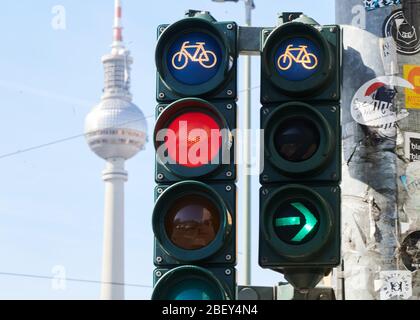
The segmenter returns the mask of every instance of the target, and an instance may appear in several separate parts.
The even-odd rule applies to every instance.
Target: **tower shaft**
[[[103,172],[103,179],[105,183],[105,205],[103,249],[102,276],[101,299],[108,300],[120,300],[124,299],[124,210],[124,184],[127,180],[127,173],[124,168],[124,164],[125,160],[121,158],[116,158],[107,160],[106,168]]]

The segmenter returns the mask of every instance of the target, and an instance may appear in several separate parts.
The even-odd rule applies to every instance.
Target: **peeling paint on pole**
[[[343,199],[343,234],[342,245],[344,264],[345,293],[346,299],[404,299],[411,295],[410,299],[420,299],[420,270],[415,270],[410,277],[404,277],[404,294],[393,294],[391,290],[400,288],[399,283],[390,282],[386,295],[383,286],[377,286],[385,274],[390,273],[400,275],[407,271],[401,259],[401,244],[407,235],[420,228],[420,162],[409,162],[410,155],[403,152],[408,149],[404,137],[410,137],[407,132],[420,133],[420,110],[409,109],[409,115],[403,118],[397,116],[406,106],[405,90],[388,84],[378,96],[392,97],[392,107],[395,114],[396,125],[384,132],[383,128],[364,125],[355,121],[351,114],[351,102],[359,88],[372,79],[387,76],[404,77],[404,65],[420,65],[420,54],[407,55],[399,50],[395,40],[409,43],[409,33],[399,32],[409,28],[404,21],[395,21],[396,29],[389,31],[385,27],[390,19],[400,7],[392,6],[365,12],[365,24],[354,23],[356,12],[361,0],[336,0],[336,23],[343,25],[344,53],[344,79],[342,99],[343,112],[343,181],[342,185]],[[372,90],[378,90],[382,85],[373,85]],[[411,80],[404,78],[415,87],[416,82]]]

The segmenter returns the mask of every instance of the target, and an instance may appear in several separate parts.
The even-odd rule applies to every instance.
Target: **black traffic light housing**
[[[155,179],[157,183],[166,183],[182,181],[187,179],[213,181],[217,181],[236,180],[235,150],[235,135],[237,116],[236,112],[237,108],[236,103],[232,101],[217,101],[209,102],[201,99],[193,98],[185,98],[176,101],[168,105],[161,104],[156,107],[156,116],[157,120],[155,125],[154,140],[156,151]],[[168,155],[168,148],[164,146],[165,142],[164,137],[166,132],[161,130],[167,128],[170,123],[180,116],[198,112],[208,115],[216,122],[221,131],[221,147],[217,155],[214,159],[209,159],[205,164],[195,167],[191,167],[178,163]],[[158,139],[159,132],[163,133],[161,138]]]
[[[341,65],[341,32],[339,26],[335,25],[327,26],[323,26],[308,24],[306,22],[314,23],[306,17],[285,23],[276,28],[268,28],[262,30],[261,83],[261,103],[284,102],[294,98],[304,101],[340,101]],[[309,72],[307,78],[297,81],[293,78],[293,74],[298,74],[300,70],[293,71],[290,66],[288,70],[281,70],[285,72],[291,70],[289,78],[285,77],[279,73],[277,63],[284,59],[285,63],[293,62],[293,57],[303,62],[301,65],[306,69],[306,67],[311,68],[314,63],[305,51],[287,51],[288,53],[277,58],[276,55],[283,44],[293,44],[294,39],[303,38],[319,50],[319,60],[317,57],[317,65],[313,73]],[[305,57],[308,59],[305,68]]]
[[[183,181],[170,186],[166,185],[160,185],[155,188],[155,196],[156,204],[153,212],[152,223],[155,236],[154,264],[159,267],[166,266],[173,266],[185,264],[193,264],[203,266],[215,266],[220,265],[224,266],[228,265],[232,266],[236,265],[236,187],[234,183],[216,183],[206,184],[196,181]],[[214,213],[218,215],[219,229],[214,238],[209,244],[198,249],[193,250],[180,247],[174,243],[168,235],[166,228],[167,225],[166,220],[171,208],[173,208],[176,202],[192,196],[199,196],[213,203],[215,209]],[[192,235],[186,235],[191,237],[190,241],[194,241]]]
[[[261,267],[273,269],[320,267],[334,267],[340,263],[340,242],[341,236],[339,227],[341,222],[340,215],[340,199],[341,195],[340,188],[334,184],[327,184],[322,186],[289,184],[280,186],[263,186],[260,190],[260,228],[259,251],[259,263]],[[304,237],[295,243],[279,238],[278,233],[282,232],[285,237],[298,234],[299,231],[306,227],[307,220],[303,219],[302,214],[295,210],[296,217],[301,215],[299,224],[286,224],[275,226],[277,215],[285,203],[291,201],[310,202],[313,206],[309,208],[315,216],[317,221],[312,230]]]
[[[261,77],[261,128],[264,132],[263,139],[264,150],[262,162],[264,166],[260,175],[260,212],[259,263],[261,267],[270,269],[283,273],[288,281],[297,289],[313,288],[331,269],[340,263],[341,213],[340,185],[341,177],[341,114],[340,99],[341,83],[342,37],[340,27],[336,25],[321,26],[312,19],[298,13],[283,13],[283,22],[276,28],[267,28],[262,30],[261,37],[262,48]]]
[[[332,181],[339,182],[341,179],[341,142],[340,107],[339,103],[323,105],[319,103],[315,105],[304,102],[293,102],[285,103],[281,105],[273,104],[264,105],[261,109],[261,128],[264,128],[264,151],[262,171],[260,175],[260,183],[262,184],[293,181],[297,182],[302,181]],[[287,124],[292,125],[294,120],[303,121],[314,126],[314,128],[319,135],[318,148],[314,155],[304,161],[291,161],[295,159],[286,159],[280,152],[277,145],[278,141],[277,135],[282,129],[287,131]],[[306,141],[310,142],[310,136],[308,136]]]
[[[158,42],[155,56],[158,75],[157,78],[157,101],[164,103],[191,96],[205,98],[211,97],[211,99],[229,99],[236,98],[237,94],[237,58],[238,54],[237,47],[237,33],[238,27],[235,22],[217,22],[208,12],[188,11],[187,17],[170,25],[166,24],[158,26]],[[199,63],[205,64],[204,60],[199,61],[204,54],[207,54],[206,59],[210,65],[214,63],[214,56],[217,60],[217,72],[213,74],[210,80],[199,83],[186,83],[176,78],[167,63],[172,48],[177,41],[182,41],[183,36],[190,35],[197,33],[205,34],[208,40],[212,42],[216,53],[210,50],[206,51],[202,48],[190,48],[183,50],[184,47],[179,48],[179,52],[177,56],[173,56],[172,66],[179,68],[184,67],[184,62],[193,59]],[[191,79],[191,74],[185,73],[185,77]],[[175,65],[176,61],[180,61],[178,66]]]
[[[152,221],[155,236],[154,253],[154,263],[157,268],[154,273],[155,287],[152,299],[211,300],[236,299],[236,185],[235,145],[237,85],[237,43],[238,27],[235,22],[217,22],[208,12],[189,10],[184,19],[169,25],[158,26],[158,40],[155,57],[157,70],[156,98],[159,104],[156,108],[156,123],[154,137],[156,153],[155,179],[158,185],[155,189],[155,205]],[[207,148],[201,149],[202,142],[209,142]],[[215,139],[213,132],[218,134]]]

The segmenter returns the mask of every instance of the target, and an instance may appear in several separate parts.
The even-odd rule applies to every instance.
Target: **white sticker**
[[[420,160],[420,133],[410,132],[405,132],[404,138],[405,142],[405,146],[404,150],[405,156],[411,162],[417,161]]]
[[[385,38],[381,38],[379,42],[381,55],[384,68],[386,76],[387,75],[395,75],[399,73],[399,68],[397,58],[397,48],[395,42],[392,37],[389,37]]]
[[[395,297],[405,299],[409,299],[412,295],[412,277],[411,272],[407,271],[401,271],[398,270],[394,271],[384,271],[380,272],[380,280],[382,284],[380,291],[380,300],[388,300]]]
[[[398,112],[394,106],[394,98],[397,92],[394,87],[413,88],[412,84],[403,78],[395,76],[381,76],[367,82],[356,91],[351,103],[351,114],[354,120],[362,125],[386,129],[394,127],[396,123],[409,115],[408,111],[404,109]]]

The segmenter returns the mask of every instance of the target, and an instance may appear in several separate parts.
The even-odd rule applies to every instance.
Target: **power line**
[[[84,133],[56,140],[55,140],[37,145],[23,149],[8,153],[0,155],[0,160],[11,157],[15,156],[32,151],[59,144],[86,136],[86,135],[92,133],[90,132],[86,133]],[[123,125],[142,120],[148,119],[154,117],[154,115],[149,115],[149,116],[128,121],[129,122],[119,124],[119,125]],[[249,90],[251,91],[260,88],[260,86],[256,86],[248,89],[244,89],[237,92],[242,93],[247,91]],[[107,128],[102,129],[104,130],[117,129],[115,128],[117,127],[111,127]],[[91,132],[94,133],[95,131]]]
[[[6,158],[36,150],[50,146],[58,144],[79,138],[95,132],[99,130],[95,130],[95,131],[84,133],[53,141],[45,143],[24,149],[9,153],[1,155],[0,156],[0,160]],[[139,121],[154,117],[154,114],[149,116],[135,119],[119,124],[120,126]],[[114,126],[114,127],[105,128],[100,130],[109,130],[118,128]]]
[[[96,284],[107,284],[123,286],[130,287],[149,288],[153,288],[153,287],[149,285],[135,284],[126,283],[104,282],[96,280],[92,280],[73,278],[69,278],[65,277],[61,278],[56,276],[49,276],[30,274],[16,273],[4,272],[0,272],[0,276],[9,276],[13,277],[32,278],[36,279],[53,280],[61,280],[74,282],[78,282]]]

